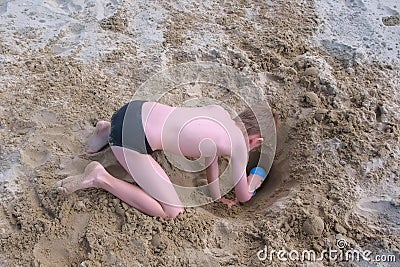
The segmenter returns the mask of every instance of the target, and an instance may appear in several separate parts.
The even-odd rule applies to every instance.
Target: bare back
[[[232,155],[232,147],[247,147],[242,133],[230,116],[226,110],[219,106],[213,105],[192,108],[186,107],[173,107],[153,102],[148,102],[143,105],[142,116],[145,131],[149,144],[154,150],[161,149],[176,154],[194,157],[203,157],[227,155]]]

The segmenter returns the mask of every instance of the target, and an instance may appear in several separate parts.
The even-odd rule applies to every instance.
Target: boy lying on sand
[[[101,188],[109,192],[142,212],[152,216],[169,217],[175,217],[185,210],[172,184],[164,171],[151,155],[154,150],[164,150],[175,154],[198,158],[205,158],[207,168],[206,173],[212,197],[230,207],[239,202],[246,202],[255,194],[255,190],[260,186],[266,175],[265,171],[258,167],[253,169],[247,178],[246,171],[249,151],[260,146],[263,141],[256,119],[252,111],[248,109],[232,120],[228,112],[218,105],[191,108],[187,107],[173,107],[158,103],[136,100],[125,105],[113,114],[110,122],[100,120],[88,142],[88,153],[95,153],[109,143],[114,154],[119,162],[141,187],[137,186],[116,178],[109,174],[99,162],[90,162],[82,175],[68,177],[56,183],[56,187],[58,191],[68,194],[80,189],[89,188]],[[218,180],[219,176],[218,156],[230,156],[233,178],[235,185],[236,200],[229,200],[221,197]],[[238,126],[241,119],[246,129]]]

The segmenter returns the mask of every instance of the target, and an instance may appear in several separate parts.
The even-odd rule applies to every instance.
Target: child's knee
[[[176,218],[179,214],[184,212],[184,208],[182,207],[170,207],[166,209],[164,209],[164,211],[165,213],[168,218]]]

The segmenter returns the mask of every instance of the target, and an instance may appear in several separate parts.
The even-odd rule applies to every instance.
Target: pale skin
[[[153,151],[160,150],[191,157],[201,157],[205,158],[207,168],[206,172],[208,184],[219,179],[218,157],[223,156],[231,157],[234,178],[236,183],[235,187],[236,199],[232,200],[221,197],[218,181],[213,183],[210,190],[212,197],[230,207],[240,202],[246,202],[252,197],[254,191],[262,184],[262,177],[255,175],[247,176],[245,171],[248,159],[248,152],[262,144],[263,140],[259,134],[244,136],[240,129],[223,108],[215,105],[197,108],[173,107],[153,102],[144,102],[142,109],[142,119],[145,133],[149,144]],[[101,188],[109,192],[142,212],[152,216],[167,217],[175,217],[185,210],[177,194],[167,175],[160,165],[149,154],[142,154],[133,150],[117,146],[111,146],[112,151],[120,163],[141,187],[137,186],[114,177],[106,171],[100,163],[94,161],[88,165],[82,175],[72,176],[57,182],[56,187],[59,191],[68,194],[80,189],[91,188]],[[93,153],[98,151],[107,144],[111,126],[108,121],[99,121],[88,141],[87,153]],[[163,185],[158,184],[162,181]]]

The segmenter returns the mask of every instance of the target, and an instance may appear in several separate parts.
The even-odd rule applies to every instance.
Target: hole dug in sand
[[[266,179],[257,191],[256,196],[252,198],[249,202],[244,205],[244,216],[252,218],[253,217],[261,214],[263,215],[267,213],[269,209],[281,208],[285,204],[285,200],[290,197],[291,190],[296,184],[296,182],[290,178],[290,169],[288,152],[290,151],[290,145],[287,141],[289,126],[285,125],[281,125],[277,131],[277,145],[275,158],[272,166]],[[259,157],[256,153],[251,154],[248,166],[255,166]]]

